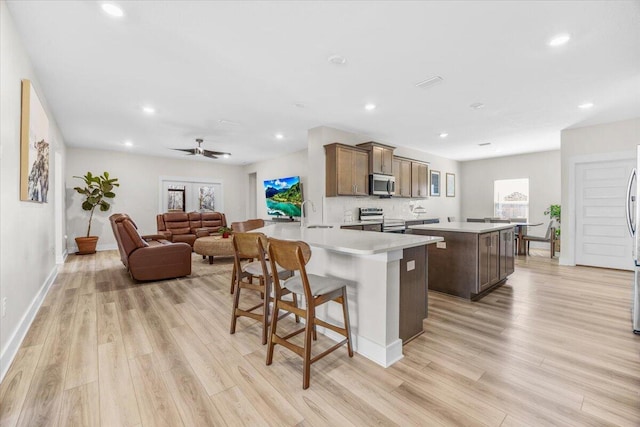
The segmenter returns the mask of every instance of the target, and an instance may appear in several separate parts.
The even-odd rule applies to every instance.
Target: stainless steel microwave
[[[390,196],[395,194],[395,177],[391,175],[375,174],[369,174],[369,187],[371,195]]]

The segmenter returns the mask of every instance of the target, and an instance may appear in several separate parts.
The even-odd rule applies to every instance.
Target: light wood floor
[[[265,366],[265,347],[260,344],[259,328],[253,320],[241,320],[236,335],[229,335],[231,297],[228,292],[231,263],[224,261],[210,265],[195,255],[192,277],[146,284],[132,284],[115,252],[102,252],[92,256],[69,256],[0,388],[0,426],[74,425],[131,426],[295,425],[336,426],[360,425],[559,426],[640,426],[640,336],[632,335],[630,322],[631,272],[560,266],[544,254],[519,258],[508,283],[478,302],[472,303],[430,291],[429,317],[424,323],[426,332],[405,347],[405,358],[389,369],[382,368],[356,354],[351,360],[342,348],[312,366],[310,390],[302,391],[300,358],[278,346],[272,366]],[[326,338],[320,337],[320,347],[328,345]],[[287,318],[281,324],[294,324]]]

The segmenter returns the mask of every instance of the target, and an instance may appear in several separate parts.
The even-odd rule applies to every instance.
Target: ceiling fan
[[[183,151],[189,153],[188,155],[193,155],[206,157],[216,159],[220,156],[223,156],[225,159],[231,155],[230,153],[215,151],[207,150],[201,147],[203,140],[202,138],[196,138],[195,142],[196,141],[198,145],[197,147],[190,149],[175,149],[173,150]]]

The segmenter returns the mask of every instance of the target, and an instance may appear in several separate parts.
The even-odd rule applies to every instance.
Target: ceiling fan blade
[[[175,150],[180,151],[187,152],[191,154],[195,154],[196,149],[172,149]]]
[[[217,156],[227,154],[229,153],[214,151],[204,149],[203,151],[204,155],[209,156]]]
[[[216,159],[219,157],[215,155],[214,156],[213,152],[207,151],[209,150],[204,150],[203,156],[209,158]]]

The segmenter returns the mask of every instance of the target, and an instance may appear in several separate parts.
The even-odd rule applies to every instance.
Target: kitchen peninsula
[[[427,245],[442,241],[442,237],[436,237],[344,230],[337,227],[327,228],[303,228],[295,224],[274,224],[255,230],[278,239],[306,241],[312,248],[312,256],[307,267],[308,272],[321,275],[339,277],[348,280],[349,312],[354,350],[360,354],[386,368],[402,358],[402,343],[422,333],[422,321],[427,315]],[[319,318],[334,323],[342,323],[342,313],[339,307],[329,303],[316,312]],[[319,327],[319,331],[336,340],[342,339],[331,331]]]
[[[416,225],[409,227],[415,235],[440,236],[445,240],[429,248],[428,261],[429,289],[469,299],[478,299],[506,280],[509,275],[514,272],[514,225],[501,223],[484,223],[453,222],[449,223]]]

